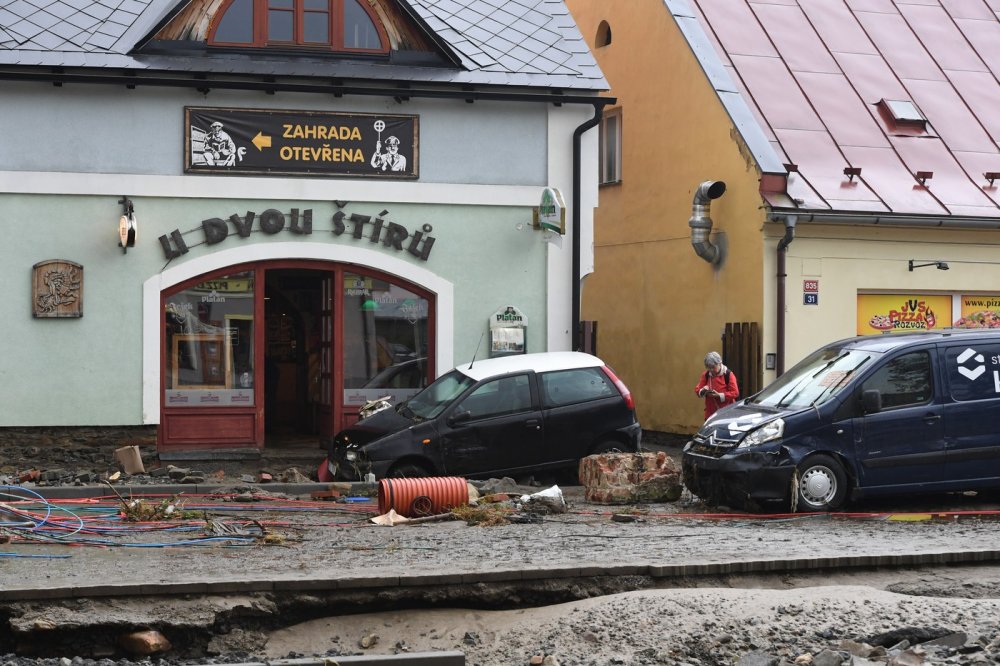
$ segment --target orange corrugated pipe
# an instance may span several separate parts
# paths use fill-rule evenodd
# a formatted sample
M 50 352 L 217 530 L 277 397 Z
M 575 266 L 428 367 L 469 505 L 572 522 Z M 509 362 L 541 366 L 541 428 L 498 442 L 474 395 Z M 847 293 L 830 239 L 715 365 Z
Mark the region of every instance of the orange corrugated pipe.
M 466 480 L 460 477 L 428 477 L 424 478 L 388 478 L 379 480 L 378 499 L 378 510 L 381 515 L 393 508 L 396 513 L 405 517 L 418 517 L 443 513 L 455 507 L 468 504 L 469 500 L 468 486 Z

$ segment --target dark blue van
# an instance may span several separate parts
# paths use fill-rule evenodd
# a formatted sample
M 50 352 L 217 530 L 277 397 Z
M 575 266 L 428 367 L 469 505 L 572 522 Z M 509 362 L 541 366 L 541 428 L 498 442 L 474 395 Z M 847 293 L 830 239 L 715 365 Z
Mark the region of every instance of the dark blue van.
M 689 490 L 708 503 L 754 510 L 836 511 L 852 499 L 880 495 L 978 490 L 1000 487 L 1000 330 L 943 329 L 937 332 L 856 337 L 828 344 L 801 361 L 760 392 L 714 414 L 683 449 L 683 480 Z

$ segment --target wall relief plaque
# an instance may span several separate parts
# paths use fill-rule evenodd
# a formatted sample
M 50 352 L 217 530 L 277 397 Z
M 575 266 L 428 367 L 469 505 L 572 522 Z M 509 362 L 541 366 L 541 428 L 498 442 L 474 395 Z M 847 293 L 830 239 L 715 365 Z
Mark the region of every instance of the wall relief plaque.
M 34 317 L 42 318 L 82 317 L 83 281 L 83 266 L 67 260 L 49 260 L 33 265 L 32 300 Z

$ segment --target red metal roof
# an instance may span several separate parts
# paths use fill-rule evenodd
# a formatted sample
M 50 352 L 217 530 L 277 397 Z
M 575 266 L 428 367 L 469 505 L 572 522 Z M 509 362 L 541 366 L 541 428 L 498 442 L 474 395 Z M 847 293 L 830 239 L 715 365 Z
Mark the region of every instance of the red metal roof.
M 984 172 L 1000 172 L 1000 0 L 688 0 L 715 49 L 781 163 L 790 164 L 787 193 L 802 209 L 946 216 L 1000 217 L 1000 178 L 991 186 Z M 926 127 L 896 122 L 877 106 L 881 100 L 912 101 L 927 120 Z M 849 167 L 862 169 L 853 179 L 843 172 Z M 914 174 L 932 172 L 921 180 Z

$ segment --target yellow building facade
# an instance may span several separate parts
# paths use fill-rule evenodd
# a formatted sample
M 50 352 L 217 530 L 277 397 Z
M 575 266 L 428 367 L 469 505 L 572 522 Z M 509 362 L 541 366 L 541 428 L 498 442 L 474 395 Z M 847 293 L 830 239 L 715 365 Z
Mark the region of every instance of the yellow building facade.
M 601 187 L 595 218 L 595 272 L 584 280 L 582 318 L 599 322 L 599 354 L 625 378 L 636 397 L 640 420 L 646 429 L 687 433 L 701 424 L 702 403 L 693 393 L 706 353 L 717 348 L 726 322 L 762 322 L 765 260 L 761 229 L 765 221 L 758 192 L 759 170 L 739 142 L 732 123 L 661 0 L 630 0 L 614 18 L 610 45 L 598 47 L 594 42 L 609 3 L 598 0 L 570 0 L 568 4 L 610 85 L 621 113 L 622 180 Z M 708 180 L 726 182 L 725 194 L 711 202 L 709 215 L 714 224 L 709 240 L 723 251 L 723 259 L 715 266 L 693 252 L 689 222 L 695 189 Z
M 992 28 L 997 16 L 975 16 L 946 3 L 921 12 L 902 5 L 889 12 L 796 1 L 779 3 L 697 0 L 566 0 L 617 101 L 604 116 L 615 116 L 621 141 L 603 141 L 605 165 L 613 156 L 606 147 L 620 145 L 620 173 L 601 184 L 594 232 L 595 270 L 582 284 L 582 319 L 598 322 L 597 352 L 630 385 L 644 429 L 691 434 L 702 424 L 702 402 L 693 394 L 707 351 L 718 350 L 737 373 L 744 396 L 765 385 L 817 347 L 840 338 L 964 324 L 1000 322 L 1000 263 L 995 258 L 1000 242 L 1000 127 L 964 87 L 965 69 L 947 70 L 961 43 L 976 45 L 976 32 Z M 911 30 L 918 39 L 956 10 L 954 25 L 967 32 L 965 41 L 922 39 L 920 58 L 944 64 L 939 72 L 914 73 L 905 66 L 915 54 L 894 52 L 894 41 L 880 34 Z M 758 337 L 726 351 L 722 341 L 728 323 L 755 326 Z M 691 218 L 701 216 L 711 220 L 706 241 L 717 262 L 698 256 Z M 705 181 L 724 181 L 725 193 L 696 207 L 696 191 Z M 987 71 L 989 59 L 966 48 L 961 54 L 969 68 Z M 988 77 L 978 84 L 1000 95 L 998 80 Z

